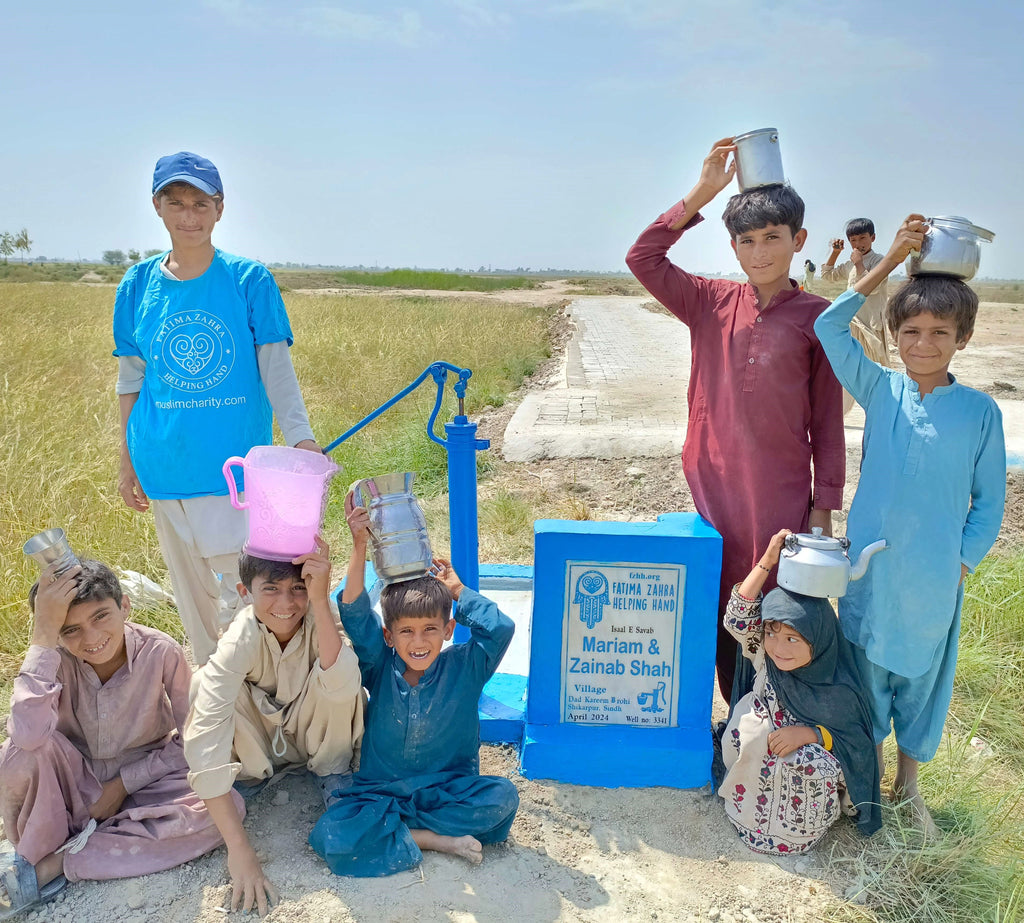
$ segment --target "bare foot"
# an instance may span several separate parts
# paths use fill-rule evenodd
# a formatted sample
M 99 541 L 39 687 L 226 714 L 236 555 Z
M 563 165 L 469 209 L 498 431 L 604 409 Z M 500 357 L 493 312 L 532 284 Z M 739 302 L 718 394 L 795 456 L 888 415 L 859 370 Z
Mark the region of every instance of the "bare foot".
M 452 842 L 450 850 L 448 850 L 451 854 L 456 855 L 475 865 L 482 863 L 482 845 L 477 839 L 468 835 L 462 837 L 450 838 Z
M 902 804 L 909 808 L 915 827 L 923 834 L 926 839 L 938 839 L 941 835 L 940 830 L 936 825 L 921 795 L 916 792 L 907 796 Z
M 482 863 L 482 844 L 475 838 L 468 835 L 459 837 L 445 836 L 423 829 L 416 829 L 410 831 L 414 840 L 421 850 L 437 851 L 460 857 L 475 865 Z

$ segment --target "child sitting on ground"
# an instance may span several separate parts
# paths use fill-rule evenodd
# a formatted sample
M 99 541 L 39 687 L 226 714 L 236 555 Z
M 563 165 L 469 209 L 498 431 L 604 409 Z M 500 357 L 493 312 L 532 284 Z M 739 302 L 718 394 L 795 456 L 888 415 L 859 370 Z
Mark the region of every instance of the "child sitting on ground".
M 180 734 L 188 711 L 190 670 L 181 646 L 161 631 L 125 621 L 131 608 L 116 575 L 101 562 L 86 560 L 57 576 L 57 563 L 45 569 L 28 596 L 34 616 L 30 646 L 14 684 L 7 727 L 9 738 L 0 749 L 0 806 L 6 835 L 16 849 L 0 858 L 0 916 L 4 917 L 56 896 L 70 881 L 131 877 L 167 869 L 196 858 L 220 845 L 223 840 L 206 809 L 190 788 Z M 245 813 L 240 797 L 236 809 Z
M 245 913 L 255 905 L 262 916 L 277 897 L 242 826 L 242 816 L 231 799 L 232 786 L 252 798 L 277 771 L 305 766 L 315 775 L 326 806 L 335 790 L 345 785 L 358 751 L 363 730 L 364 697 L 355 653 L 344 643 L 329 601 L 329 547 L 317 537 L 317 550 L 287 562 L 269 561 L 243 553 L 239 557 L 240 593 L 249 603 L 235 617 L 207 664 L 195 673 L 193 706 L 185 728 L 184 747 L 190 770 L 189 781 L 205 802 L 226 843 L 233 889 L 231 909 L 235 911 L 241 898 Z
M 382 591 L 383 630 L 363 587 L 369 521 L 366 509 L 354 507 L 351 493 L 346 501 L 346 513 L 353 537 L 353 550 L 341 599 L 341 619 L 357 653 L 370 700 L 361 765 L 350 790 L 318 820 L 308 840 L 336 874 L 366 877 L 391 874 L 420 864 L 423 849 L 449 853 L 478 864 L 482 859 L 482 845 L 506 840 L 520 801 L 513 783 L 504 777 L 480 776 L 478 699 L 485 684 L 493 674 L 513 637 L 514 624 L 493 602 L 463 586 L 449 562 L 435 558 L 432 572 L 424 577 L 387 586 Z M 451 600 L 456 600 L 455 620 L 471 628 L 471 639 L 442 651 L 443 642 L 452 638 Z
M 722 742 L 726 775 L 717 793 L 725 800 L 726 814 L 750 850 L 763 853 L 797 854 L 813 847 L 842 812 L 856 814 L 859 830 L 869 836 L 881 826 L 878 767 L 873 744 L 870 715 L 851 648 L 841 633 L 833 610 L 826 599 L 803 596 L 778 587 L 761 599 L 762 587 L 779 558 L 788 530 L 782 530 L 772 538 L 767 550 L 743 582 L 733 589 L 723 622 L 755 669 L 754 688 L 735 705 Z
M 937 832 L 918 790 L 918 763 L 930 761 L 937 750 L 952 695 L 965 576 L 976 568 L 999 534 L 1005 498 L 1006 462 L 1000 410 L 991 396 L 959 384 L 948 371 L 952 357 L 971 339 L 978 306 L 978 296 L 961 280 L 937 276 L 914 276 L 891 298 L 887 319 L 907 372 L 885 369 L 869 359 L 849 328 L 865 297 L 924 242 L 925 217 L 913 213 L 903 223 L 888 254 L 816 320 L 815 329 L 842 384 L 865 409 L 864 453 L 859 482 L 848 519 L 851 558 L 867 544 L 884 537 L 891 550 L 874 558 L 864 578 L 852 583 L 838 605 L 843 632 L 852 643 L 871 706 L 880 764 L 883 741 L 894 728 L 899 752 L 893 794 L 907 801 L 924 832 Z

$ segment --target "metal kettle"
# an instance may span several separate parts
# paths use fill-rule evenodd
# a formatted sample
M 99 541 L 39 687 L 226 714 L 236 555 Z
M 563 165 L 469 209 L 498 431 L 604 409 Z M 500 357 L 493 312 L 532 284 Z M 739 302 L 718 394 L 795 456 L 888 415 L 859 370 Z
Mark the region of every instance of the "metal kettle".
M 786 589 L 803 595 L 822 598 L 839 598 L 845 595 L 850 581 L 860 579 L 866 572 L 870 557 L 888 546 L 884 538 L 867 545 L 853 564 L 848 557 L 849 539 L 845 537 L 839 539 L 823 535 L 821 527 L 814 527 L 811 533 L 790 534 L 786 537 L 778 567 L 778 585 Z

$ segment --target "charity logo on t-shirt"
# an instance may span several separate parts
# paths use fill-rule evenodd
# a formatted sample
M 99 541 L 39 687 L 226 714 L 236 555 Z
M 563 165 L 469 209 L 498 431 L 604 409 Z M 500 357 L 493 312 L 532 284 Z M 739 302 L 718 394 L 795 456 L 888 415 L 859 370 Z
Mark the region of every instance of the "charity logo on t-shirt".
M 218 251 L 209 269 L 199 278 L 183 281 L 168 279 L 160 272 L 159 256 L 130 268 L 119 287 L 114 312 L 115 355 L 135 355 L 145 360 L 145 381 L 127 422 L 126 441 L 139 481 L 150 498 L 161 499 L 223 494 L 228 491 L 222 467 L 226 458 L 244 454 L 253 446 L 272 442 L 272 412 L 258 369 L 258 345 L 291 341 L 292 337 L 283 301 L 272 276 L 261 265 Z M 236 484 L 240 491 L 243 487 L 239 469 Z
M 152 340 L 153 359 L 157 362 L 160 379 L 173 388 L 191 393 L 201 392 L 217 386 L 231 373 L 235 359 L 235 345 L 230 331 L 218 318 L 203 310 L 187 310 L 172 314 L 164 320 Z

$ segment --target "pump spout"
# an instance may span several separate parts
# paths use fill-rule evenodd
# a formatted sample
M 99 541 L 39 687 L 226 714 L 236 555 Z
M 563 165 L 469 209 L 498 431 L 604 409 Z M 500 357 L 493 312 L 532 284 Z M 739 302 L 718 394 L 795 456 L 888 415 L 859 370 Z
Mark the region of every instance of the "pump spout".
M 850 580 L 857 580 L 864 576 L 866 572 L 869 560 L 875 553 L 886 548 L 887 544 L 885 540 L 881 539 L 870 544 L 863 548 L 857 560 L 852 566 L 850 574 Z

